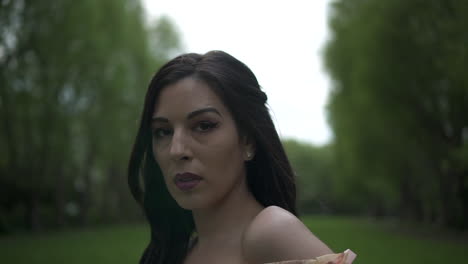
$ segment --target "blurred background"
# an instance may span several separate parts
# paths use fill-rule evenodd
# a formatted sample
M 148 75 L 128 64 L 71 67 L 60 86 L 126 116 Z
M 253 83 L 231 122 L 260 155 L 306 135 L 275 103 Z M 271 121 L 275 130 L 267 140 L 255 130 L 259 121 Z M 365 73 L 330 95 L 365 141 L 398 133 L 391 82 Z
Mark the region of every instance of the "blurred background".
M 337 252 L 350 248 L 358 254 L 357 263 L 439 263 L 462 262 L 468 249 L 468 18 L 468 0 L 456 0 L 224 1 L 50 0 L 0 0 L 0 263 L 136 263 L 149 239 L 149 231 L 140 208 L 132 198 L 127 185 L 126 169 L 148 83 L 152 75 L 164 62 L 183 52 L 203 53 L 215 49 L 224 50 L 247 64 L 255 73 L 268 97 L 272 114 L 296 174 L 299 192 L 298 203 L 302 219 L 311 230 Z

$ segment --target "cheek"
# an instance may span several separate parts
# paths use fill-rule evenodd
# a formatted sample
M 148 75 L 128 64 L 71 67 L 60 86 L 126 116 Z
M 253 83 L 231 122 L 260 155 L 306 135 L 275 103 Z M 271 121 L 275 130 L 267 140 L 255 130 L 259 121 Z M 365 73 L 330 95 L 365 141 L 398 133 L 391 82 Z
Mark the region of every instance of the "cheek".
M 212 175 L 217 182 L 222 182 L 226 181 L 226 183 L 234 181 L 240 176 L 242 176 L 244 166 L 244 162 L 242 158 L 242 152 L 239 146 L 231 143 L 229 146 L 224 146 L 214 149 L 210 151 L 206 158 L 207 163 L 206 164 Z
M 165 156 L 162 150 L 157 148 L 153 145 L 153 154 L 155 162 L 157 163 L 163 174 L 165 176 L 167 172 L 168 166 L 167 154 Z
M 234 127 L 230 127 L 218 134 L 217 137 L 212 139 L 212 144 L 209 151 L 205 152 L 207 154 L 205 160 L 209 163 L 209 167 L 216 168 L 221 175 L 226 174 L 231 174 L 231 169 L 233 173 L 234 172 L 238 172 L 240 167 L 244 167 L 243 153 L 243 149 L 240 143 L 239 144 L 238 136 Z
M 169 172 L 170 166 L 168 158 L 161 150 L 156 150 L 153 146 L 153 152 L 155 160 L 159 167 L 162 173 L 163 178 L 167 188 L 171 195 L 174 195 L 173 191 L 171 187 L 173 185 L 169 184 L 171 183 L 170 177 L 167 175 L 171 174 Z

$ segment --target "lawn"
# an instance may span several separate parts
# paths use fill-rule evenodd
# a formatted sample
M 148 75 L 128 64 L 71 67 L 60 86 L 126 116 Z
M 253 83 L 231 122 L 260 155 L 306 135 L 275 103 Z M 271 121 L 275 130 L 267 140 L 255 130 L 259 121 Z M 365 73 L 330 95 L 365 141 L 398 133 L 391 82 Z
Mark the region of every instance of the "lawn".
M 11 264 L 32 264 L 36 263 L 45 264 L 86 264 L 90 263 L 109 264 L 120 264 L 137 263 L 140 256 L 148 240 L 148 229 L 143 225 L 127 226 L 113 226 L 61 232 L 55 232 L 37 235 L 18 235 L 0 238 L 0 263 Z
M 369 220 L 331 217 L 303 217 L 304 221 L 311 231 L 332 248 L 335 252 L 339 252 L 349 248 L 355 252 L 358 256 L 353 264 L 413 264 L 418 263 L 425 264 L 458 263 L 467 263 L 466 258 L 468 250 L 468 244 L 466 240 L 456 239 L 451 235 L 449 239 L 447 234 L 440 231 L 434 232 L 416 227 L 410 230 L 407 226 L 404 231 L 400 228 L 381 223 L 376 223 Z
M 309 228 L 335 251 L 342 251 L 349 248 L 358 254 L 355 264 L 406 264 L 422 263 L 426 264 L 455 263 L 462 263 L 468 251 L 468 243 L 450 238 L 443 238 L 418 234 L 409 234 L 390 228 L 386 225 L 378 224 L 362 219 L 327 217 L 303 217 L 304 221 Z M 12 236 L 0 237 L 0 249 L 1 263 L 29 264 L 40 263 L 54 264 L 63 263 L 71 264 L 86 263 L 113 264 L 126 263 L 136 263 L 142 251 L 148 240 L 148 229 L 143 225 L 126 225 L 79 230 L 30 235 L 25 234 Z

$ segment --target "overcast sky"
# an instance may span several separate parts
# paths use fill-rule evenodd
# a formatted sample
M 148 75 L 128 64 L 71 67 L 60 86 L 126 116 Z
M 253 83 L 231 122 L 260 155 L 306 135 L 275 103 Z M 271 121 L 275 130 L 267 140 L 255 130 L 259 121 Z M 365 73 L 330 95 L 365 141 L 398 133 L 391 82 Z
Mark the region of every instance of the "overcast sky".
M 330 0 L 291 0 L 287 1 L 247 0 L 224 1 L 208 0 L 142 0 L 149 18 L 153 19 L 163 14 L 171 18 L 180 34 L 186 52 L 204 53 L 211 50 L 222 50 L 227 52 L 248 65 L 256 75 L 260 84 L 267 95 L 273 119 L 282 138 L 293 138 L 315 144 L 324 144 L 331 140 L 332 135 L 326 120 L 325 108 L 330 82 L 324 70 L 321 54 L 328 35 L 327 22 L 327 7 Z

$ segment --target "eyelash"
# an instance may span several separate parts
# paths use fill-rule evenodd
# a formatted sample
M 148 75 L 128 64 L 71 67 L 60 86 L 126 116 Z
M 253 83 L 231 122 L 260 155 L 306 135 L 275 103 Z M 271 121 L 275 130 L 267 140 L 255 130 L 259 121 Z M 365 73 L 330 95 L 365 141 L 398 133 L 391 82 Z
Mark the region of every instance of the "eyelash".
M 171 133 L 169 129 L 160 128 L 156 128 L 155 130 L 154 128 L 153 134 L 152 132 L 154 138 L 159 139 L 169 134 L 170 133 Z M 160 135 L 160 132 L 166 133 L 164 135 Z
M 219 123 L 220 122 L 203 121 L 199 122 L 198 122 L 194 128 L 199 132 L 203 133 L 208 132 L 217 127 Z M 202 127 L 200 126 L 208 126 L 204 128 L 206 129 L 198 129 Z
M 220 122 L 203 121 L 201 121 L 197 123 L 196 124 L 192 129 L 197 132 L 202 133 L 206 133 L 218 127 L 219 123 Z M 171 129 L 161 128 L 155 128 L 152 134 L 154 138 L 159 139 L 160 139 L 168 135 L 172 134 L 172 130 Z M 161 133 L 165 133 L 163 134 L 161 136 Z

